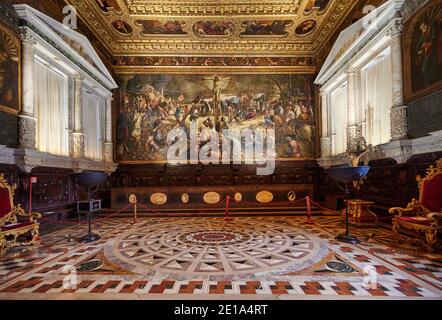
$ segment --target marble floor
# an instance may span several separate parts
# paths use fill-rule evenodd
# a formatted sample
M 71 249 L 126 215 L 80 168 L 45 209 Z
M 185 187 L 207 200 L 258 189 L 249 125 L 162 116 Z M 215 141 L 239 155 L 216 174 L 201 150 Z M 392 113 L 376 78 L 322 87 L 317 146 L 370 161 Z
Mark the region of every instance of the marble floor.
M 405 238 L 398 238 L 386 229 L 351 229 L 363 242 L 357 246 L 334 241 L 334 236 L 344 230 L 339 217 L 314 217 L 314 224 L 306 224 L 303 217 L 267 217 L 238 217 L 228 221 L 218 217 L 166 218 L 141 218 L 135 224 L 131 218 L 116 218 L 94 222 L 94 230 L 102 236 L 101 240 L 88 244 L 82 244 L 77 241 L 87 232 L 85 226 L 72 226 L 43 236 L 39 246 L 10 250 L 0 260 L 0 299 L 442 299 L 442 253 L 429 254 L 414 247 Z

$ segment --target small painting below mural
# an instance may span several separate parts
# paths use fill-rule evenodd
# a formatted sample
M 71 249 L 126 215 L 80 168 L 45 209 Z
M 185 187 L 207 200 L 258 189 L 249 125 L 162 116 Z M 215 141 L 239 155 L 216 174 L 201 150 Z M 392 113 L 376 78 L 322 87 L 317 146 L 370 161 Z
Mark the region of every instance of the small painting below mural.
M 136 20 L 135 22 L 143 27 L 142 35 L 185 35 L 188 33 L 183 30 L 186 22 L 180 21 L 175 21 L 169 20 L 171 21 L 149 20 Z
M 0 106 L 19 111 L 19 59 L 19 46 L 12 36 L 4 30 L 0 28 Z
M 200 36 L 227 36 L 231 35 L 234 31 L 234 24 L 229 21 L 198 21 L 193 25 L 193 29 L 194 33 Z
M 275 129 L 275 157 L 282 159 L 301 159 L 314 158 L 316 154 L 316 115 L 312 75 L 270 74 L 205 75 L 193 74 L 140 74 L 134 75 L 120 74 L 118 80 L 120 89 L 116 122 L 117 143 L 116 148 L 118 162 L 165 162 L 167 158 L 167 151 L 170 144 L 166 138 L 171 129 L 180 128 L 189 133 L 191 125 L 197 126 L 199 148 L 210 142 L 214 135 L 222 135 L 222 129 L 228 129 L 242 133 L 257 130 Z M 241 146 L 244 151 L 244 139 L 231 142 Z
M 252 20 L 250 21 L 244 21 L 241 26 L 246 29 L 239 35 L 244 36 L 284 36 L 288 34 L 286 30 L 287 27 L 293 24 L 293 21 L 289 20 Z
M 411 89 L 413 93 L 428 89 L 436 85 L 442 81 L 442 0 L 437 4 L 430 6 L 420 13 L 411 28 L 409 34 L 409 40 L 410 68 Z
M 314 28 L 316 27 L 317 23 L 315 20 L 307 20 L 303 22 L 296 27 L 295 32 L 298 35 L 304 35 L 308 34 L 313 31 Z

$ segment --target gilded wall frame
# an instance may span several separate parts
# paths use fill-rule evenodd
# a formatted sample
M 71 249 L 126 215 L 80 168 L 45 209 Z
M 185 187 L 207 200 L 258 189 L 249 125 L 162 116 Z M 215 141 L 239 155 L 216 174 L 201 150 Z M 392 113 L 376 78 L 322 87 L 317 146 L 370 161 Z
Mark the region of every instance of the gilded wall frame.
M 442 24 L 442 0 L 436 0 L 429 3 L 418 10 L 413 17 L 408 20 L 404 25 L 403 40 L 403 55 L 404 59 L 403 63 L 404 69 L 404 94 L 406 102 L 410 102 L 429 95 L 442 89 L 442 78 L 440 78 L 433 84 L 416 89 L 417 75 L 416 68 L 416 64 L 420 62 L 414 58 L 415 53 L 413 50 L 417 51 L 416 42 L 416 32 L 421 32 L 421 36 L 426 37 L 420 28 L 421 21 L 427 21 L 426 17 L 431 16 L 428 13 L 433 10 L 437 10 L 439 19 L 437 20 L 440 27 Z M 439 29 L 436 43 L 442 44 L 442 31 Z M 439 46 L 434 45 L 431 50 L 442 50 Z M 441 56 L 442 52 L 438 52 L 435 54 Z M 431 24 L 432 20 L 427 23 Z M 442 68 L 439 64 L 439 68 L 442 69 Z
M 121 75 L 125 75 L 164 74 L 168 75 L 217 74 L 247 74 L 251 75 L 258 74 L 274 74 L 308 75 L 313 76 L 317 71 L 317 66 L 294 66 L 290 67 L 284 66 L 240 66 L 218 67 L 214 66 L 208 67 L 163 66 L 165 67 L 153 66 L 115 66 L 114 71 L 117 78 Z M 320 100 L 318 94 L 318 88 L 312 83 L 313 86 L 311 90 L 314 96 L 315 108 L 315 114 L 316 132 L 314 140 L 316 145 L 314 157 L 304 158 L 283 158 L 279 157 L 275 159 L 277 162 L 304 161 L 314 160 L 320 156 L 320 111 Z M 133 165 L 146 164 L 166 164 L 168 160 L 115 160 L 120 164 L 129 164 Z M 113 128 L 113 136 L 117 137 L 117 129 L 116 120 L 118 105 L 117 97 L 115 101 Z M 118 159 L 116 148 L 114 148 L 114 159 Z M 118 97 L 119 93 L 115 96 Z
M 8 44 L 16 47 L 17 52 L 17 56 L 12 57 L 17 60 L 17 81 L 16 85 L 17 91 L 17 106 L 5 105 L 0 103 L 0 110 L 10 114 L 17 115 L 20 113 L 22 107 L 21 103 L 22 103 L 22 52 L 21 42 L 18 34 L 7 25 L 4 22 L 0 21 L 0 34 L 3 33 L 5 37 L 5 41 L 8 40 Z

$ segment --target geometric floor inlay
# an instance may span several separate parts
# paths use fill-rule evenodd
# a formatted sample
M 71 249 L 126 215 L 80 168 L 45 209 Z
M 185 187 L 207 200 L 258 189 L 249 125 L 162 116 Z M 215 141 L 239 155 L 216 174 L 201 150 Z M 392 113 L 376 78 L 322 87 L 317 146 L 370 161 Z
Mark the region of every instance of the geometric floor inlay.
M 170 274 L 183 275 L 216 276 L 258 274 L 277 274 L 278 270 L 295 271 L 309 266 L 321 260 L 327 253 L 325 241 L 302 229 L 288 228 L 284 225 L 268 221 L 260 221 L 255 219 L 245 220 L 240 224 L 220 219 L 202 220 L 167 221 L 155 223 L 147 223 L 117 237 L 105 250 L 105 255 L 108 260 L 137 274 L 148 274 L 154 271 Z
M 370 299 L 386 298 L 401 299 L 442 299 L 442 251 L 439 245 L 434 253 L 427 252 L 410 239 L 397 237 L 389 228 L 350 228 L 352 234 L 361 240 L 361 244 L 353 245 L 337 241 L 334 237 L 345 230 L 340 216 L 315 217 L 312 224 L 305 224 L 306 217 L 247 216 L 226 221 L 221 217 L 143 217 L 134 223 L 132 218 L 120 217 L 94 221 L 93 230 L 102 237 L 93 243 L 81 243 L 80 239 L 87 233 L 87 225 L 77 225 L 43 235 L 39 245 L 8 250 L 0 259 L 0 299 L 148 299 L 152 298 L 195 299 L 236 299 L 240 298 L 291 299 L 307 298 L 336 299 L 347 298 Z M 65 281 L 71 279 L 72 273 L 76 274 L 76 286 L 65 287 Z M 368 272 L 375 273 L 374 281 Z

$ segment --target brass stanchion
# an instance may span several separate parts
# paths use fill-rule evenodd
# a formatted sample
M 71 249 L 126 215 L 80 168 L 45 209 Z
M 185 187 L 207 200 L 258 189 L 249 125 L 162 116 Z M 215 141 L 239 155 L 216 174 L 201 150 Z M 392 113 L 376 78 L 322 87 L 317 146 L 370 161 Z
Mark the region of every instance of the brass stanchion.
M 134 223 L 138 222 L 137 221 L 137 198 L 135 194 L 131 194 L 129 197 L 129 203 L 133 205 L 134 207 Z
M 313 224 L 313 221 L 311 219 L 311 201 L 310 196 L 307 195 L 306 198 L 307 210 L 308 212 L 307 221 L 304 222 L 307 224 Z

